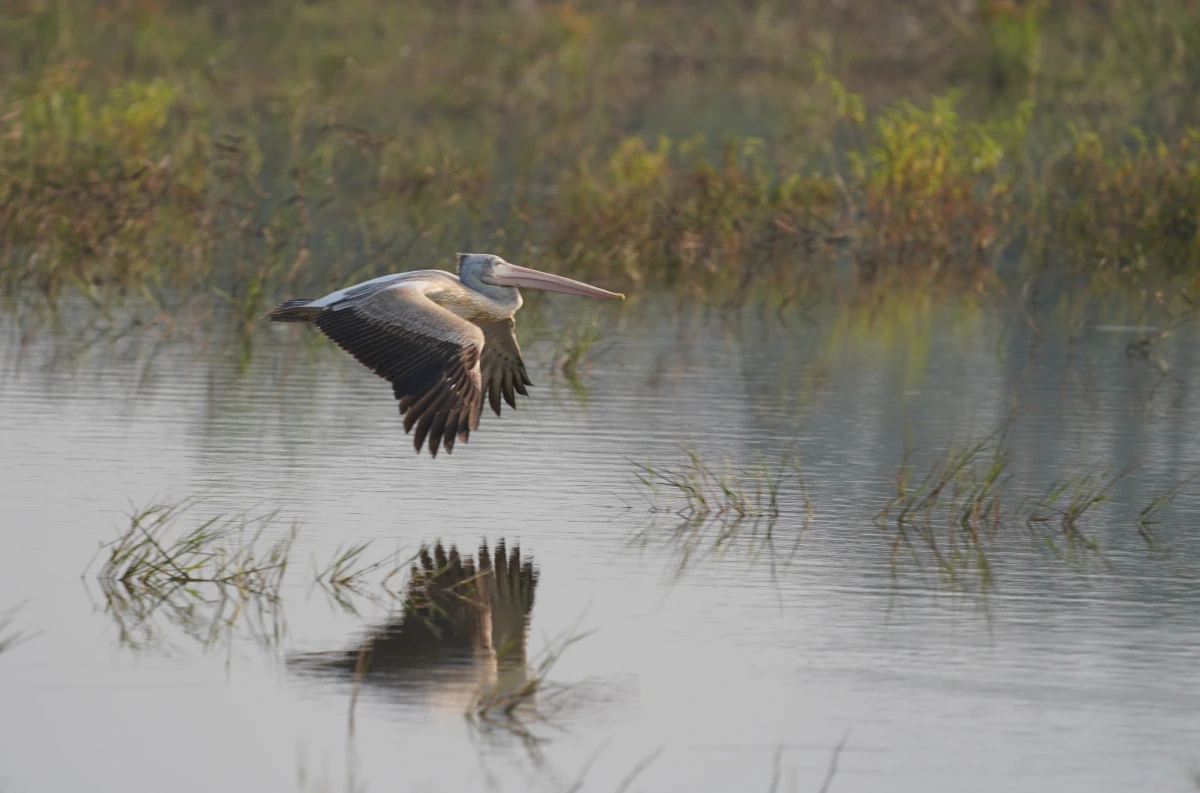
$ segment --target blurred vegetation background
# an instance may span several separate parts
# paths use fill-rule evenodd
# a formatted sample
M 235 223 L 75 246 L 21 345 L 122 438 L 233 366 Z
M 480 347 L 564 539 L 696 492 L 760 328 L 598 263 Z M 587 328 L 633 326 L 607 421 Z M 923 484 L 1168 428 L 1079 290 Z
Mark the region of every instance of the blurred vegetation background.
M 399 269 L 451 266 L 454 250 L 479 250 L 634 293 L 665 290 L 717 305 L 802 302 L 822 290 L 910 286 L 929 292 L 1011 291 L 1034 275 L 1085 281 L 1104 288 L 1190 295 L 1200 268 L 1197 86 L 1200 82 L 1200 3 L 1189 0 L 809 0 L 783 1 L 301 0 L 0 0 L 0 287 L 7 298 L 53 303 L 65 293 L 82 293 L 100 308 L 133 295 L 163 309 L 219 298 L 246 324 L 281 297 L 324 293 L 340 285 Z

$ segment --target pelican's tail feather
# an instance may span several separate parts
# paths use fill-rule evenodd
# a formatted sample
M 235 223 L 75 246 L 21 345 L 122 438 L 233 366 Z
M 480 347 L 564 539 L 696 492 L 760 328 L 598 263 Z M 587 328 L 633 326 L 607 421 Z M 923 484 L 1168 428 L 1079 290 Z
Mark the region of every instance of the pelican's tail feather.
M 287 322 L 312 322 L 324 309 L 320 307 L 314 307 L 308 306 L 314 299 L 306 298 L 286 300 L 264 316 L 272 321 Z

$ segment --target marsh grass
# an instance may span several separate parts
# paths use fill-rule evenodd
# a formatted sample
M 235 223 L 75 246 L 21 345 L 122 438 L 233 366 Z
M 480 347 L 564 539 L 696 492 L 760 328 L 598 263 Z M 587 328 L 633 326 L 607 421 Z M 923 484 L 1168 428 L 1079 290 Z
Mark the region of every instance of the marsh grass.
M 0 114 L 0 208 L 0 239 L 4 242 L 5 285 L 29 281 L 52 293 L 62 286 L 73 286 L 88 294 L 104 283 L 145 284 L 163 274 L 160 256 L 172 260 L 197 238 L 196 231 L 205 224 L 205 144 L 193 129 L 168 129 L 171 116 L 179 109 L 180 95 L 164 80 L 145 81 L 131 80 L 95 97 L 75 87 L 73 74 L 51 71 L 8 113 Z
M 1026 521 L 1032 527 L 1058 526 L 1058 539 L 1050 532 L 1040 532 L 1047 544 L 1056 551 L 1060 549 L 1060 542 L 1071 548 L 1078 546 L 1093 551 L 1099 550 L 1098 541 L 1083 530 L 1083 522 L 1087 515 L 1109 500 L 1112 489 L 1137 466 L 1132 466 L 1114 474 L 1094 468 L 1051 484 L 1044 496 L 1035 501 Z
M 760 461 L 757 465 L 738 469 L 729 461 L 719 464 L 710 463 L 696 447 L 682 446 L 680 450 L 682 461 L 662 464 L 633 461 L 634 475 L 650 505 L 651 511 L 670 511 L 686 519 L 714 520 L 731 522 L 749 518 L 777 518 L 780 514 L 779 490 L 788 482 L 794 479 L 803 493 L 807 512 L 811 515 L 811 507 L 798 458 L 789 453 L 782 455 L 777 462 Z
M 1106 562 L 1100 542 L 1088 525 L 1094 514 L 1111 499 L 1112 490 L 1138 467 L 1136 463 L 1114 473 L 1095 467 L 1052 481 L 1039 497 L 1022 497 L 1012 491 L 1010 458 L 1004 447 L 1005 436 L 1015 417 L 1010 417 L 1000 429 L 986 436 L 950 444 L 919 477 L 908 451 L 896 475 L 896 494 L 875 514 L 875 522 L 890 540 L 892 572 L 898 573 L 907 559 L 921 568 L 929 563 L 950 586 L 987 588 L 995 584 L 992 553 L 1008 543 L 1001 538 L 1019 536 L 1020 528 L 1038 545 L 1072 560 Z M 1135 519 L 1137 531 L 1152 549 L 1156 542 L 1152 529 L 1156 517 L 1192 479 L 1187 479 L 1157 494 Z
M 1200 478 L 1200 473 L 1179 481 L 1169 487 L 1155 493 L 1148 504 L 1139 511 L 1136 520 L 1136 526 L 1139 534 L 1150 549 L 1157 549 L 1161 548 L 1157 534 L 1153 528 L 1159 524 L 1161 513 L 1171 506 L 1177 496 L 1188 486 Z
M 406 555 L 399 550 L 374 561 L 368 561 L 367 552 L 372 544 L 368 541 L 338 548 L 325 566 L 315 571 L 315 581 L 331 600 L 345 611 L 358 614 L 355 598 L 364 597 L 377 602 L 383 595 L 394 600 L 402 597 L 404 578 L 397 579 L 421 553 Z M 401 587 L 391 585 L 394 580 L 402 581 Z
M 1033 105 L 1021 102 L 1008 118 L 985 122 L 963 119 L 954 94 L 933 98 L 928 108 L 900 100 L 869 116 L 862 97 L 847 91 L 836 79 L 820 73 L 812 87 L 838 114 L 847 148 L 840 153 L 849 165 L 842 173 L 812 162 L 784 168 L 763 139 L 749 138 L 726 141 L 717 160 L 696 140 L 676 141 L 661 135 L 653 144 L 638 136 L 624 138 L 602 163 L 584 159 L 566 176 L 560 192 L 565 198 L 549 210 L 550 249 L 569 269 L 587 272 L 616 265 L 637 284 L 669 283 L 724 304 L 739 305 L 765 287 L 788 295 L 814 286 L 847 254 L 853 257 L 861 281 L 934 272 L 975 285 L 990 278 L 990 264 L 1015 231 L 1009 222 L 1015 191 L 1010 160 L 1023 144 Z
M 275 542 L 263 545 L 264 533 L 277 516 L 273 514 L 251 520 L 213 517 L 186 531 L 178 532 L 175 525 L 191 504 L 184 502 L 174 505 L 154 505 L 129 515 L 129 527 L 117 539 L 102 547 L 103 562 L 98 575 L 101 581 L 149 590 L 160 590 L 168 587 L 201 584 L 229 585 L 244 592 L 274 597 L 278 594 L 295 534 L 294 530 Z
M 1200 132 L 1192 128 L 1173 138 L 1151 135 L 1135 128 L 1128 132 L 1134 143 L 1121 145 L 1091 132 L 1077 131 L 1072 151 L 1050 166 L 1048 183 L 1051 187 L 1045 219 L 1046 234 L 1053 235 L 1053 242 L 1043 241 L 1047 256 L 1068 256 L 1086 270 L 1137 282 L 1151 273 L 1193 276 L 1200 262 L 1200 216 L 1196 207 L 1200 205 Z
M 188 500 L 174 505 L 155 505 L 130 513 L 128 527 L 98 552 L 102 563 L 97 575 L 104 609 L 116 623 L 122 643 L 140 650 L 160 646 L 160 626 L 167 623 L 208 648 L 231 639 L 236 628 L 245 628 L 253 639 L 266 646 L 277 644 L 285 629 L 281 606 L 281 589 L 295 535 L 295 528 L 269 540 L 277 516 L 210 518 L 189 529 L 180 527 L 194 503 Z
M 951 445 L 936 459 L 924 475 L 919 475 L 911 461 L 911 451 L 907 452 L 896 476 L 896 493 L 875 516 L 876 523 L 891 539 L 891 560 L 894 570 L 906 556 L 920 564 L 923 557 L 931 558 L 940 574 L 954 585 L 975 576 L 982 587 L 992 583 L 992 568 L 986 552 L 987 545 L 1000 530 L 1005 514 L 1001 492 L 1007 479 L 1008 456 L 1002 447 L 1006 425 L 1001 430 L 979 439 Z
M 474 7 L 338 0 L 316 4 L 62 2 L 16 4 L 0 23 L 0 290 L 44 302 L 79 291 L 101 307 L 138 298 L 172 316 L 199 293 L 248 336 L 265 306 L 283 298 L 431 263 L 468 245 L 638 292 L 662 286 L 714 304 L 794 300 L 838 276 L 847 260 L 863 282 L 940 278 L 974 291 L 995 285 L 994 263 L 1014 241 L 1026 241 L 1042 262 L 1068 261 L 1085 272 L 1121 271 L 1136 281 L 1195 273 L 1195 94 L 1196 10 L 1192 3 L 972 3 L 962 8 L 870 2 L 844 8 L 808 1 L 792 8 L 712 0 L 697 9 L 656 1 L 617 11 L 607 4 L 484 4 Z M 703 112 L 743 97 L 762 105 L 766 124 L 712 123 L 738 114 Z M 663 99 L 691 85 L 698 101 L 666 112 Z M 1057 144 L 1070 129 L 1076 143 L 1065 155 Z
M 738 469 L 729 460 L 721 464 L 712 463 L 695 447 L 681 446 L 681 460 L 671 463 L 633 462 L 635 479 L 653 514 L 667 512 L 680 519 L 664 527 L 656 519 L 634 535 L 633 542 L 641 546 L 666 543 L 674 555 L 673 575 L 680 578 L 699 559 L 741 553 L 751 565 L 766 560 L 773 574 L 794 557 L 813 517 L 813 507 L 798 457 L 788 452 L 772 463 L 764 459 L 752 466 Z M 787 521 L 787 532 L 779 532 L 784 511 L 780 497 L 785 488 L 793 488 L 800 503 L 795 519 Z
M 1009 161 L 1021 150 L 1033 109 L 1032 101 L 1019 103 L 1010 117 L 995 121 L 969 121 L 960 114 L 956 94 L 932 98 L 928 109 L 903 101 L 883 110 L 859 135 L 866 141 L 862 149 L 849 151 L 850 171 L 855 177 L 861 243 L 855 249 L 855 259 L 865 280 L 872 281 L 885 274 L 955 270 L 950 273 L 972 284 L 990 278 L 995 253 L 1003 248 L 1016 230 L 1010 221 L 1016 187 L 1013 167 Z M 853 111 L 852 120 L 861 127 L 867 123 L 860 110 Z

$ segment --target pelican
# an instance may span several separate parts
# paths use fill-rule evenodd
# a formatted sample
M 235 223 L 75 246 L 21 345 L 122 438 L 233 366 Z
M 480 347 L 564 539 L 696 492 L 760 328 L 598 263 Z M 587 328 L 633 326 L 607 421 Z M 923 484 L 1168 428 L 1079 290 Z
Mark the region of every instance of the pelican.
M 512 264 L 493 254 L 459 253 L 456 275 L 440 270 L 422 270 L 383 276 L 314 299 L 289 299 L 265 315 L 272 321 L 310 323 L 359 361 L 392 384 L 406 433 L 413 431 L 414 447 L 419 454 L 427 439 L 430 453 L 435 458 L 440 447 L 451 454 L 456 439 L 467 442 L 470 432 L 478 428 L 485 393 L 496 416 L 501 414 L 501 397 L 515 409 L 515 393 L 528 396 L 525 386 L 531 385 L 515 334 L 514 315 L 523 303 L 518 287 L 621 300 L 626 296 L 570 279 Z

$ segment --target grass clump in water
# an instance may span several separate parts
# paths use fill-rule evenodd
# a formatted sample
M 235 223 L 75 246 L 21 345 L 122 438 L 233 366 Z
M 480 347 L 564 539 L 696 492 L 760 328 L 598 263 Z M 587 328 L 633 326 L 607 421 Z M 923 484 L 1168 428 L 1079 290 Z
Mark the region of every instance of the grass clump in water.
M 904 556 L 920 565 L 929 559 L 948 582 L 958 587 L 973 579 L 984 589 L 994 583 L 991 553 L 1002 532 L 1023 525 L 1035 539 L 1057 553 L 1064 550 L 1099 554 L 1100 542 L 1086 530 L 1086 520 L 1101 505 L 1110 500 L 1112 489 L 1137 466 L 1131 466 L 1113 475 L 1094 468 L 1050 483 L 1042 497 L 1016 500 L 1015 506 L 1007 506 L 1010 458 L 1004 447 L 1004 437 L 1012 418 L 1001 429 L 985 437 L 949 446 L 919 480 L 907 455 L 897 475 L 897 492 L 875 516 L 876 524 L 891 538 L 893 571 L 897 571 Z M 1138 517 L 1138 530 L 1151 546 L 1154 537 L 1144 519 L 1150 519 L 1174 497 L 1177 488 L 1160 494 Z
M 905 553 L 920 564 L 923 557 L 931 556 L 940 573 L 955 584 L 974 572 L 983 586 L 992 583 L 992 572 L 985 545 L 999 532 L 1004 514 L 1001 495 L 1009 460 L 1002 446 L 1002 430 L 984 438 L 949 447 L 919 480 L 914 478 L 915 471 L 907 456 L 897 475 L 896 494 L 874 517 L 880 529 L 892 536 L 892 564 L 895 569 Z
M 784 483 L 793 478 L 803 484 L 798 458 L 787 453 L 774 465 L 764 461 L 748 469 L 736 469 L 729 461 L 718 467 L 708 462 L 695 447 L 681 447 L 683 459 L 680 463 L 659 465 L 649 462 L 633 462 L 636 477 L 655 511 L 669 511 L 689 519 L 718 519 L 733 520 L 762 517 L 778 517 L 780 513 L 779 492 Z
M 266 526 L 274 519 L 273 515 L 256 520 L 253 529 L 246 521 L 224 520 L 219 516 L 203 522 L 195 528 L 172 536 L 175 523 L 187 505 L 155 505 L 131 514 L 129 528 L 115 540 L 104 547 L 105 557 L 99 573 L 100 580 L 127 587 L 161 591 L 168 587 L 201 584 L 229 585 L 248 593 L 276 596 L 286 569 L 294 532 L 265 547 L 260 545 Z
M 784 510 L 781 495 L 785 487 L 792 486 L 797 490 L 803 517 L 792 547 L 793 555 L 813 517 L 812 505 L 798 458 L 788 452 L 773 464 L 764 460 L 755 466 L 739 470 L 727 461 L 723 466 L 713 466 L 695 447 L 681 447 L 683 461 L 672 464 L 634 462 L 636 480 L 642 488 L 653 512 L 669 512 L 683 519 L 665 532 L 652 528 L 639 532 L 637 541 L 643 544 L 664 538 L 676 553 L 675 574 L 680 575 L 701 554 L 720 554 L 733 547 L 747 548 L 753 562 L 765 554 L 774 572 L 776 561 L 776 529 Z
M 281 589 L 295 535 L 295 528 L 270 541 L 266 535 L 276 515 L 253 518 L 209 518 L 190 530 L 178 528 L 192 501 L 174 505 L 154 505 L 130 514 L 128 527 L 116 539 L 101 548 L 98 578 L 105 610 L 117 624 L 122 643 L 142 650 L 157 644 L 159 620 L 174 626 L 207 647 L 231 636 L 237 624 L 247 625 L 252 636 L 262 644 L 273 644 L 282 636 Z
M 1167 488 L 1156 493 L 1148 504 L 1140 510 L 1136 519 L 1137 530 L 1149 548 L 1154 549 L 1159 547 L 1158 538 L 1154 528 L 1160 521 L 1159 517 L 1161 513 L 1171 505 L 1182 490 L 1200 477 L 1200 473 L 1182 480 Z
M 1079 545 L 1088 550 L 1099 550 L 1098 542 L 1082 530 L 1081 523 L 1085 517 L 1100 505 L 1110 500 L 1110 494 L 1115 485 L 1132 471 L 1132 466 L 1113 475 L 1095 468 L 1052 484 L 1044 497 L 1036 501 L 1026 520 L 1031 527 L 1057 524 L 1066 543 L 1070 546 Z M 1052 535 L 1043 535 L 1050 547 L 1057 549 L 1057 544 Z
M 390 587 L 390 582 L 408 566 L 418 556 L 412 555 L 405 557 L 398 551 L 373 562 L 365 561 L 364 557 L 372 542 L 368 541 L 339 548 L 325 566 L 316 572 L 316 582 L 330 598 L 344 610 L 357 614 L 353 597 L 365 595 L 372 598 L 368 590 L 369 580 L 379 575 L 376 586 L 390 597 L 399 598 L 398 592 Z

